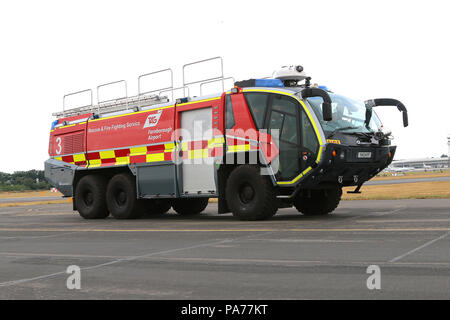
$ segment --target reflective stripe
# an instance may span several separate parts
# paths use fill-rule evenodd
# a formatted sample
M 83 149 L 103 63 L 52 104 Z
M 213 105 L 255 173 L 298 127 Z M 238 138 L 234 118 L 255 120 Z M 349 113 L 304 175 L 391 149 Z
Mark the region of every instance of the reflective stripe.
M 292 184 L 298 181 L 301 177 L 305 176 L 308 172 L 312 170 L 312 169 L 313 168 L 309 167 L 302 172 L 302 173 L 292 180 L 290 181 L 277 181 L 277 184 L 282 185 L 287 185 Z
M 232 145 L 228 145 L 228 149 L 227 152 L 238 152 L 249 151 L 250 149 L 250 144 L 248 143 L 249 144 Z

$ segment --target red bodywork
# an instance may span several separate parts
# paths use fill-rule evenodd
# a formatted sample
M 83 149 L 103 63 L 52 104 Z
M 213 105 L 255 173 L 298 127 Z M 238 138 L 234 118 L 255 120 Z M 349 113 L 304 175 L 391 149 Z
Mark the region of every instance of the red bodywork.
M 224 134 L 225 92 L 219 97 L 159 107 L 155 105 L 153 109 L 128 113 L 96 119 L 92 119 L 92 113 L 71 117 L 58 119 L 58 124 L 68 123 L 70 124 L 57 127 L 50 132 L 49 153 L 50 157 L 79 166 L 89 168 L 102 167 L 159 161 L 173 161 L 175 142 L 180 138 L 174 129 L 180 128 L 180 112 L 188 110 L 204 108 L 212 108 L 213 138 L 224 138 L 221 144 L 212 144 L 209 140 L 191 142 L 183 150 L 183 158 L 187 158 L 189 150 L 207 149 L 210 157 L 223 156 L 224 141 L 228 147 L 249 144 L 248 150 L 256 150 L 260 148 L 269 163 L 278 153 L 278 149 L 271 142 L 270 136 L 257 131 L 242 92 L 231 94 L 235 122 L 235 126 L 228 133 Z M 253 145 L 250 140 L 257 141 Z

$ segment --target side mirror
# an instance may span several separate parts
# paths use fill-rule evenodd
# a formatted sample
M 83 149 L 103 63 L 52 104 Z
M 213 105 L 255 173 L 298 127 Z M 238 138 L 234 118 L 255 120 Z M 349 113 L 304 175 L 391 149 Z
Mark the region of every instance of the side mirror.
M 395 99 L 381 98 L 383 99 L 376 99 L 365 101 L 366 108 L 370 111 L 366 111 L 366 124 L 367 126 L 370 121 L 371 113 L 371 109 L 374 107 L 379 106 L 396 106 L 399 111 L 402 112 L 403 120 L 403 124 L 405 128 L 409 125 L 408 118 L 407 110 L 405 106 L 399 101 Z
M 331 121 L 332 119 L 332 108 L 331 103 L 327 102 L 323 102 L 322 106 L 323 120 L 326 121 Z
M 403 114 L 403 121 L 404 127 L 407 127 L 409 124 L 407 111 L 406 110 L 402 112 Z

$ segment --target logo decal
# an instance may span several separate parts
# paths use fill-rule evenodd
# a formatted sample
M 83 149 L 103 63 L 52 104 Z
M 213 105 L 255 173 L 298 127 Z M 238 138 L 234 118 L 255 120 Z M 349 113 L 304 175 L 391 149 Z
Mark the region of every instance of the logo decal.
M 327 143 L 341 144 L 341 142 L 342 141 L 338 140 L 327 139 Z
M 162 114 L 162 111 L 164 110 L 158 110 L 157 113 L 149 114 L 147 118 L 143 128 L 153 127 L 157 125 Z

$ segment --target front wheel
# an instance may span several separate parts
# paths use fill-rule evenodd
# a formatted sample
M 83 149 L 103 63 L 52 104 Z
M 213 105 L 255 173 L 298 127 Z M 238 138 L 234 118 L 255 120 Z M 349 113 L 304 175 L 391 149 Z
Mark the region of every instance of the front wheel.
M 227 203 L 234 216 L 241 220 L 263 220 L 272 217 L 276 212 L 278 208 L 278 203 L 274 187 L 268 177 L 261 175 L 259 166 L 243 165 L 234 169 L 231 173 L 227 181 L 226 188 L 226 197 Z
M 342 189 L 338 187 L 333 188 L 317 190 L 311 190 L 307 192 L 300 193 L 294 200 L 294 204 L 297 210 L 301 213 L 305 215 L 325 215 L 335 210 L 339 204 L 342 194 Z

